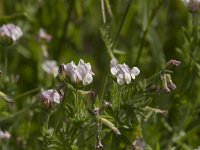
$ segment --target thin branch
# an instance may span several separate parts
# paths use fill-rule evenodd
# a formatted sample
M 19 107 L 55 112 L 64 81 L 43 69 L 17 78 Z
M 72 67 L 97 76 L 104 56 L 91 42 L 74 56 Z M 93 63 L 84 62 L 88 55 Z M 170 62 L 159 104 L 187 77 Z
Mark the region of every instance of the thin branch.
M 101 9 L 103 21 L 104 24 L 106 24 L 106 20 L 105 7 L 104 0 L 101 0 Z
M 66 92 L 67 88 L 65 88 L 63 99 L 59 110 L 58 109 L 59 113 L 58 111 L 58 117 L 56 123 L 56 125 L 53 131 L 53 133 L 51 137 L 52 140 L 56 132 L 58 125 L 60 121 L 60 118 L 62 110 L 64 106 L 65 99 L 66 95 Z
M 127 18 L 128 11 L 129 11 L 132 0 L 128 0 L 126 3 L 126 6 L 124 14 L 122 19 L 118 30 L 116 35 L 112 46 L 112 51 L 114 49 L 116 45 L 119 38 L 120 33 L 125 22 L 126 16 Z
M 138 65 L 139 63 L 139 62 L 142 52 L 144 46 L 144 42 L 145 42 L 147 34 L 150 28 L 150 26 L 157 13 L 157 12 L 161 6 L 162 5 L 162 1 L 159 1 L 159 3 L 155 8 L 151 14 L 150 18 L 146 27 L 143 32 L 141 40 L 139 47 L 138 52 L 136 59 L 135 65 Z

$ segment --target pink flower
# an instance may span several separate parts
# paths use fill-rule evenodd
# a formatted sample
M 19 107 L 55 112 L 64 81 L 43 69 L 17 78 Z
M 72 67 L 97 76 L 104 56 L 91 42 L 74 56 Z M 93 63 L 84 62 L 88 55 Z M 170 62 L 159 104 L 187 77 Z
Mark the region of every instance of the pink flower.
M 4 45 L 11 45 L 15 42 L 21 37 L 22 37 L 23 34 L 20 28 L 19 27 L 12 24 L 7 24 L 0 27 L 0 43 Z
M 38 34 L 39 39 L 49 41 L 51 41 L 52 37 L 51 35 L 46 33 L 46 31 L 42 28 L 40 28 Z
M 56 91 L 58 90 L 52 89 L 44 91 L 42 88 L 41 93 L 41 101 L 44 107 L 45 106 L 47 108 L 53 108 L 55 105 L 60 103 L 62 99 L 62 96 Z
M 43 62 L 42 67 L 42 68 L 46 73 L 54 75 L 55 78 L 58 74 L 58 68 L 57 64 L 55 60 L 47 60 Z
M 92 72 L 90 63 L 86 63 L 81 59 L 78 64 L 77 66 L 73 61 L 65 65 L 66 64 L 62 64 L 60 67 L 60 68 L 59 72 L 63 74 L 64 74 L 68 79 L 69 77 L 71 82 L 76 84 L 80 86 L 85 86 L 91 83 L 92 83 L 93 79 L 93 77 L 94 73 Z
M 195 12 L 199 10 L 199 8 L 200 0 L 182 0 L 182 1 L 186 7 L 187 7 L 190 12 Z
M 9 132 L 6 131 L 2 132 L 4 131 L 0 131 L 0 139 L 6 140 L 10 139 L 11 136 Z
M 139 75 L 140 71 L 137 67 L 133 67 L 131 70 L 125 63 L 123 64 L 118 64 L 116 59 L 113 58 L 111 61 L 111 67 L 110 72 L 111 70 L 111 74 L 117 78 L 117 83 L 120 85 L 122 85 L 126 83 L 126 84 L 130 84 L 131 82 L 131 78 L 134 79 L 135 79 L 135 77 Z

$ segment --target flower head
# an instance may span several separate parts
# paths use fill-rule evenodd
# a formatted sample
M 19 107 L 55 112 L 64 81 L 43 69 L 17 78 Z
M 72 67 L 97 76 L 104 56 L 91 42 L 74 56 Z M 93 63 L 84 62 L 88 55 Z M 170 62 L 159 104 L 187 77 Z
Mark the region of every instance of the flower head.
M 55 60 L 47 60 L 45 61 L 44 61 L 42 65 L 42 69 L 47 73 L 49 74 L 53 74 L 55 78 L 58 74 L 58 68 L 57 64 Z
M 8 45 L 12 45 L 14 43 L 23 35 L 21 29 L 19 27 L 12 24 L 7 24 L 0 27 L 0 44 L 10 46 Z
M 140 71 L 137 67 L 133 67 L 131 70 L 125 63 L 123 64 L 118 64 L 116 59 L 113 58 L 111 61 L 111 68 L 110 70 L 112 75 L 116 77 L 117 79 L 117 83 L 120 85 L 122 85 L 126 83 L 126 84 L 130 84 L 131 80 L 132 79 L 130 78 L 135 79 L 135 77 L 139 75 Z
M 56 105 L 54 104 L 59 104 L 61 102 L 62 98 L 62 96 L 56 91 L 58 90 L 52 89 L 44 91 L 42 88 L 41 93 L 41 101 L 44 107 L 45 106 L 47 108 L 52 108 Z
M 182 1 L 186 7 L 187 7 L 189 11 L 193 13 L 198 11 L 199 9 L 200 0 L 182 0 Z
M 93 77 L 94 73 L 92 72 L 90 63 L 86 63 L 81 59 L 78 64 L 77 66 L 72 60 L 70 63 L 66 64 L 62 64 L 59 69 L 59 73 L 63 75 L 64 75 L 64 77 L 67 81 L 72 83 L 79 87 L 88 85 L 89 84 L 93 81 Z
M 6 140 L 10 139 L 11 136 L 9 132 L 6 131 L 2 132 L 4 131 L 0 131 L 0 139 Z

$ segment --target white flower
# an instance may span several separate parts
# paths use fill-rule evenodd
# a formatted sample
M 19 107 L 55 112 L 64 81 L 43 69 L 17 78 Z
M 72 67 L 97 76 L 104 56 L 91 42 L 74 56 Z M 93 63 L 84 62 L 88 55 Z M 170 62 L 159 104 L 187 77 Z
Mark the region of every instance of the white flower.
M 187 7 L 190 12 L 195 12 L 199 10 L 200 0 L 182 0 L 182 1 L 186 7 Z
M 22 37 L 23 34 L 20 28 L 19 27 L 12 24 L 7 24 L 0 27 L 0 43 L 4 45 L 10 45 L 17 41 L 20 37 Z
M 5 140 L 10 139 L 11 136 L 9 132 L 6 131 L 2 132 L 4 131 L 0 131 L 0 139 L 4 139 Z
M 111 68 L 110 70 L 112 75 L 116 77 L 117 79 L 118 84 L 121 85 L 126 84 L 124 83 L 129 84 L 130 84 L 131 80 L 132 79 L 130 78 L 135 79 L 135 77 L 139 75 L 140 71 L 137 67 L 133 67 L 131 70 L 125 63 L 123 64 L 118 64 L 116 59 L 114 57 L 111 61 Z
M 44 61 L 42 65 L 42 69 L 47 73 L 49 74 L 53 74 L 55 78 L 58 74 L 58 68 L 57 64 L 55 60 L 47 60 L 45 61 Z
M 84 86 L 89 84 L 93 81 L 93 77 L 94 73 L 92 72 L 90 63 L 85 63 L 81 58 L 79 62 L 77 66 L 73 61 L 65 65 L 66 64 L 62 64 L 60 68 L 60 72 L 65 74 L 66 76 L 70 78 L 71 82 L 76 84 L 78 85 L 82 85 Z
M 41 93 L 41 101 L 44 106 L 48 108 L 52 108 L 56 105 L 54 104 L 59 104 L 61 102 L 62 98 L 62 96 L 56 91 L 58 90 L 52 89 L 44 91 L 42 88 Z

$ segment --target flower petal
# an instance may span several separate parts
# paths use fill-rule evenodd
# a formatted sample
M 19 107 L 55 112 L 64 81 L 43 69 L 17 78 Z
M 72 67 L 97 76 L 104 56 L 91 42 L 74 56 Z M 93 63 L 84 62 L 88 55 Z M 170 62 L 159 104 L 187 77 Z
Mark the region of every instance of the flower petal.
M 111 66 L 115 66 L 117 64 L 117 60 L 115 58 L 111 58 L 113 59 L 110 61 Z
M 117 77 L 117 81 L 119 85 L 123 85 L 125 83 L 123 79 L 123 74 L 119 74 Z
M 134 80 L 136 75 L 137 77 L 140 73 L 140 71 L 137 67 L 133 67 L 131 70 L 131 75 Z
M 116 76 L 118 72 L 118 71 L 117 67 L 111 67 L 111 69 L 110 70 L 112 75 Z
M 85 85 L 90 84 L 93 80 L 93 78 L 91 74 L 89 73 L 88 72 L 83 80 L 83 85 Z
M 131 81 L 131 75 L 129 73 L 125 73 L 124 76 L 126 82 L 128 85 Z

